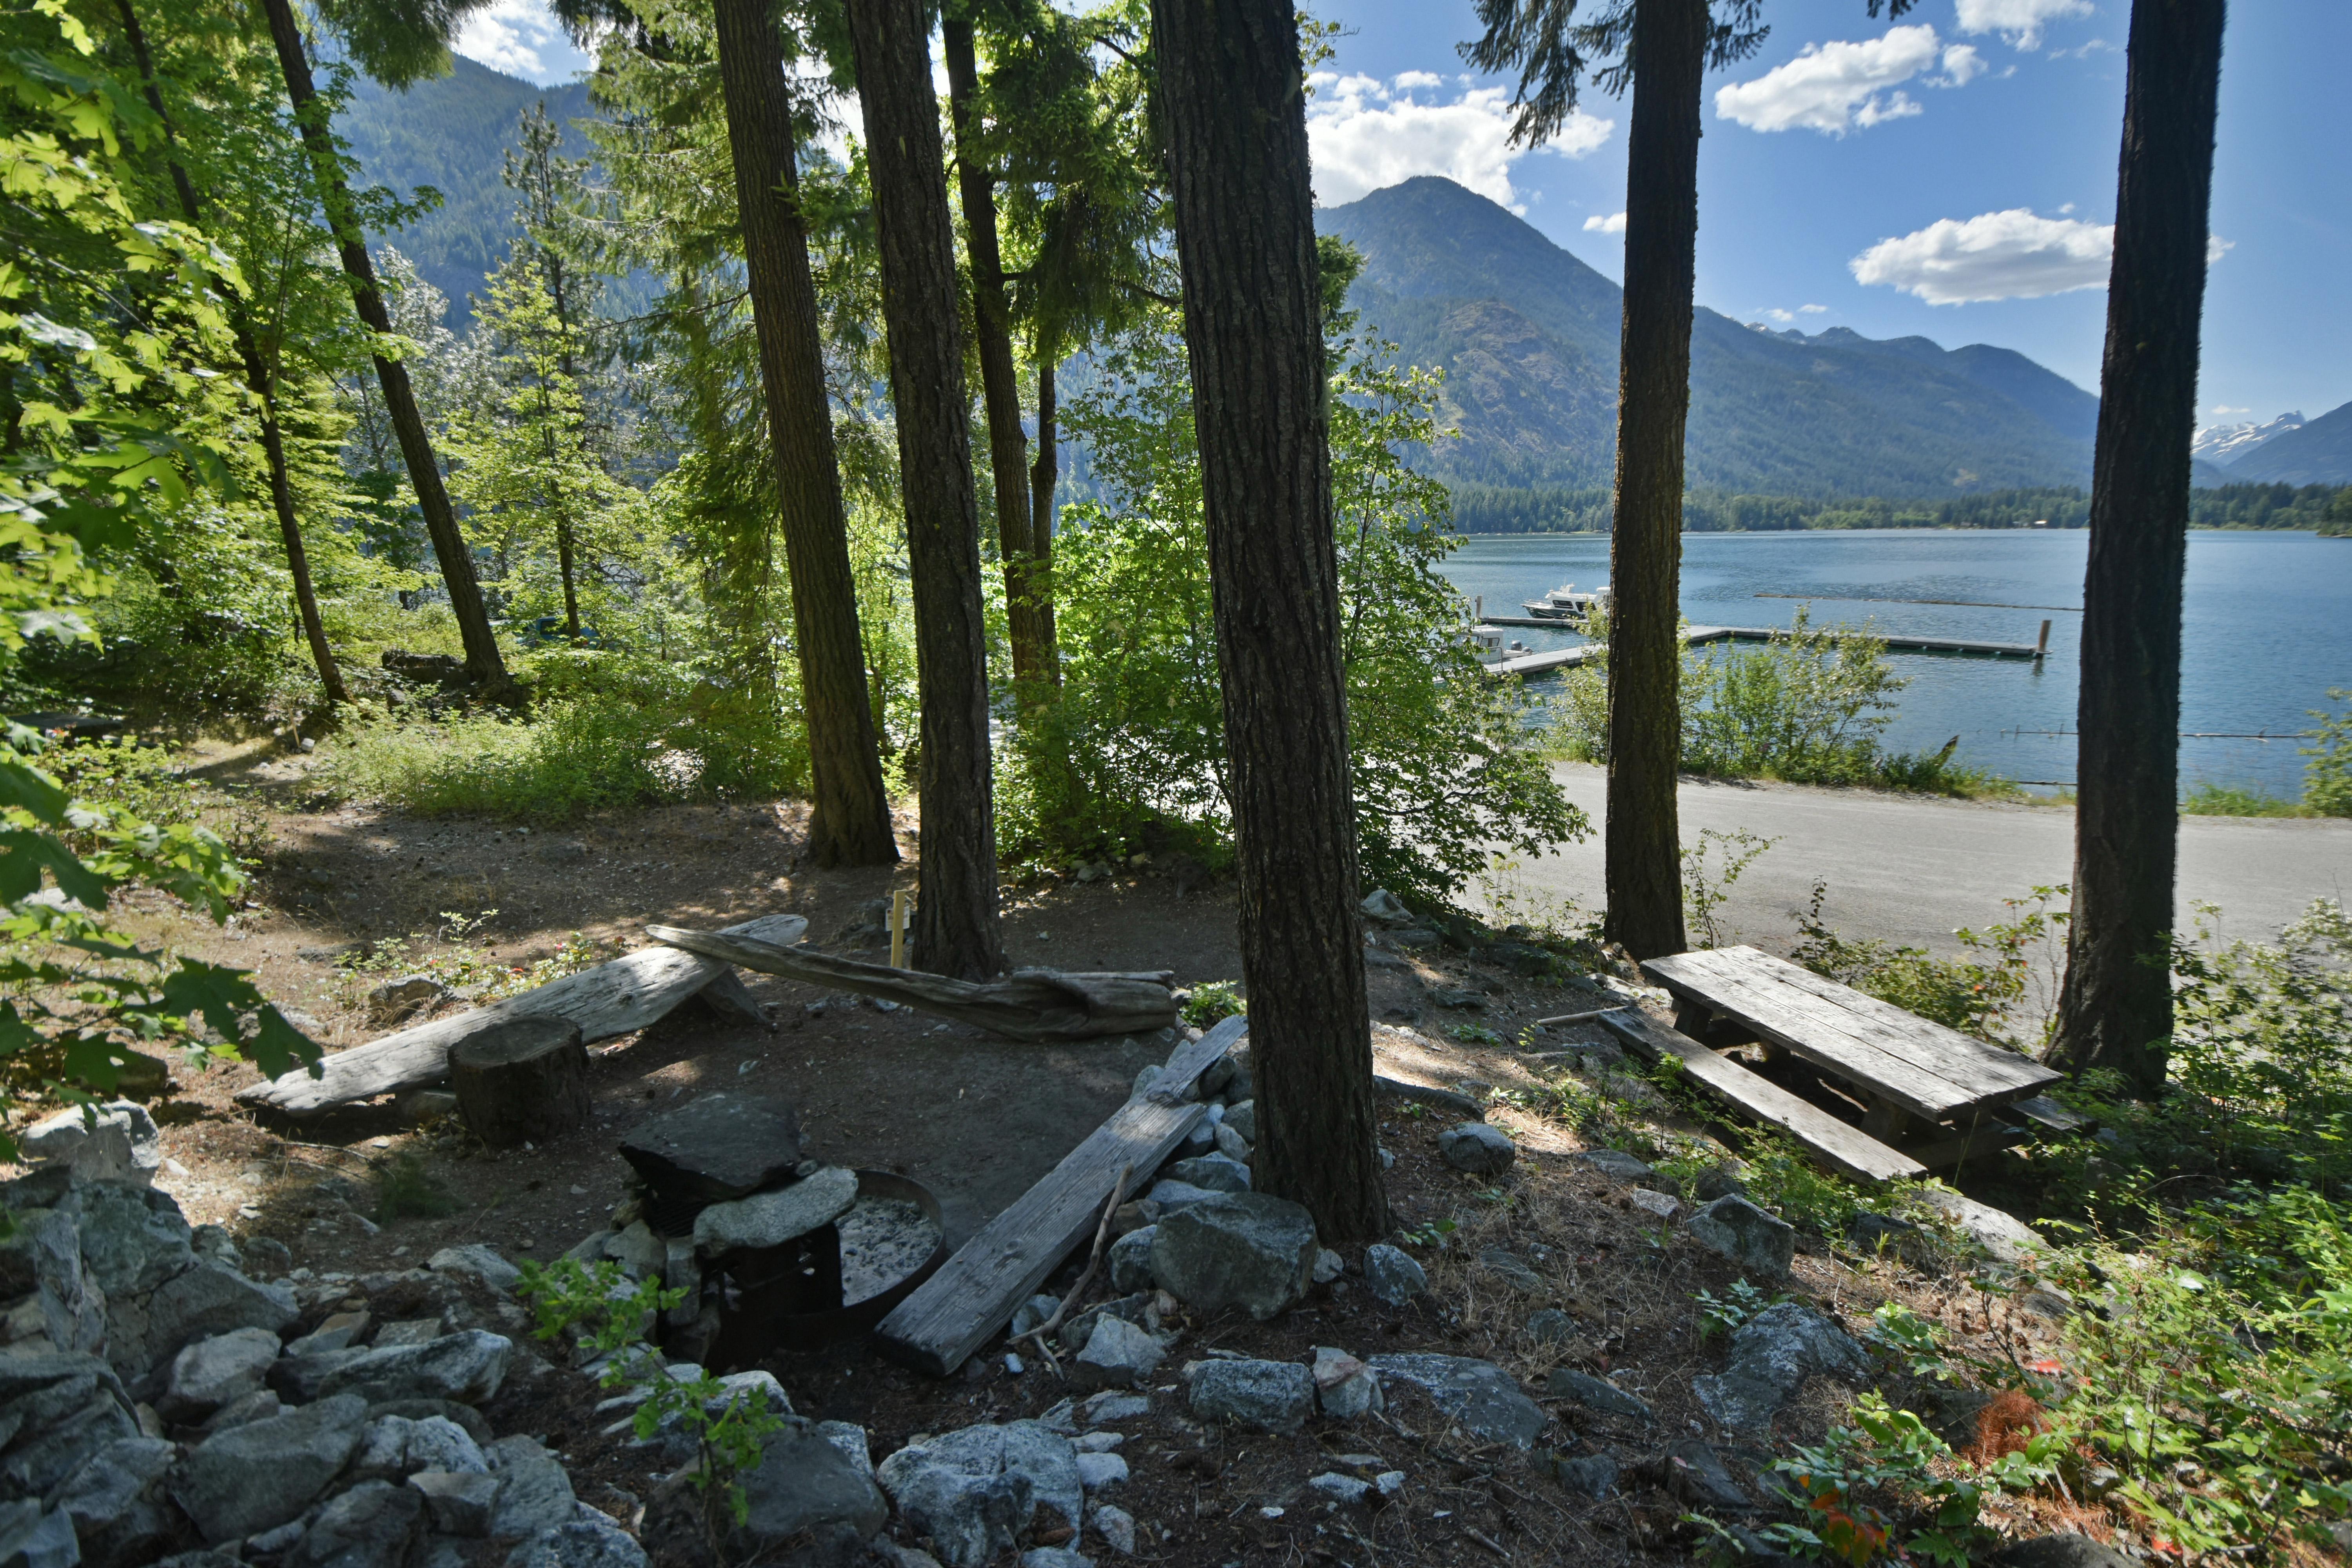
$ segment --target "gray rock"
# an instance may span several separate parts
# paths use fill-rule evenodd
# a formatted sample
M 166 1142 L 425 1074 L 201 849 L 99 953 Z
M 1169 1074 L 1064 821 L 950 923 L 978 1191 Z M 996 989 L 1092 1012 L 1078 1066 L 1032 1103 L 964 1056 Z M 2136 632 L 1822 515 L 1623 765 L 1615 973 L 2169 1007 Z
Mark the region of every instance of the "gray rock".
M 1317 1285 L 1328 1285 L 1339 1279 L 1345 1272 L 1346 1265 L 1344 1257 L 1334 1249 L 1318 1247 L 1311 1270 L 1311 1281 Z
M 239 1247 L 243 1257 L 241 1267 L 244 1273 L 254 1279 L 280 1279 L 294 1268 L 291 1250 L 283 1243 L 269 1237 L 247 1235 Z
M 1387 889 L 1381 889 L 1366 895 L 1360 901 L 1360 910 L 1367 919 L 1383 925 L 1394 927 L 1410 926 L 1417 920 L 1410 909 Z
M 782 1100 L 715 1092 L 640 1124 L 619 1144 L 622 1156 L 656 1190 L 709 1202 L 729 1201 L 767 1188 L 790 1177 L 802 1160 L 798 1110 Z
M 170 1479 L 171 1492 L 209 1543 L 227 1542 L 297 1520 L 345 1466 L 359 1444 L 366 1412 L 364 1400 L 343 1394 L 213 1436 L 182 1459 Z
M 131 1399 L 112 1370 L 92 1355 L 17 1351 L 0 1354 L 0 1439 L 6 1440 L 5 1457 L 0 1457 L 0 1497 L 46 1496 L 110 1443 L 141 1435 Z
M 359 1361 L 373 1353 L 367 1347 L 352 1347 L 286 1355 L 266 1369 L 265 1377 L 269 1387 L 292 1404 L 307 1404 L 319 1397 L 326 1379 L 336 1371 Z
M 1499 1130 L 1483 1122 L 1464 1122 L 1441 1133 L 1438 1141 L 1441 1156 L 1448 1165 L 1471 1173 L 1496 1174 L 1510 1168 L 1516 1160 L 1517 1149 L 1512 1140 Z
M 1111 1244 L 1105 1257 L 1112 1289 L 1126 1293 L 1150 1289 L 1155 1282 L 1150 1271 L 1150 1250 L 1158 1233 L 1156 1226 L 1145 1226 L 1126 1234 Z
M 1709 1166 L 1698 1173 L 1692 1184 L 1692 1195 L 1702 1204 L 1725 1196 L 1747 1195 L 1748 1188 L 1736 1169 L 1727 1163 Z
M 1084 1496 L 1075 1452 L 1067 1439 L 1034 1422 L 1007 1426 L 982 1426 L 965 1428 L 898 1451 L 877 1467 L 876 1478 L 914 1532 L 930 1535 L 940 1561 L 950 1568 L 977 1568 L 1009 1549 L 1038 1507 L 1049 1506 L 1076 1528 L 1082 1521 Z
M 9 1568 L 75 1568 L 81 1559 L 71 1519 L 61 1510 L 44 1512 L 38 1498 L 26 1498 L 0 1504 L 0 1563 Z
M 116 1182 L 100 1182 L 80 1188 L 78 1226 L 85 1276 L 110 1300 L 150 1292 L 195 1264 L 190 1228 L 171 1198 L 150 1188 Z
M 1150 1249 L 1150 1269 L 1155 1280 L 1192 1309 L 1205 1315 L 1234 1307 L 1244 1308 L 1256 1321 L 1267 1321 L 1302 1299 L 1309 1284 L 1318 1246 L 1312 1219 L 1300 1205 L 1265 1194 L 1248 1193 L 1222 1195 L 1163 1215 Z
M 1391 1244 L 1381 1243 L 1367 1247 L 1363 1266 L 1367 1284 L 1377 1301 L 1390 1308 L 1401 1307 L 1428 1291 L 1427 1277 L 1422 1266 L 1407 1253 Z
M 1162 1218 L 1168 1214 L 1203 1202 L 1219 1195 L 1213 1191 L 1171 1179 L 1157 1181 L 1147 1195 L 1148 1202 L 1156 1207 L 1156 1214 Z
M 479 1329 L 445 1335 L 425 1344 L 367 1351 L 354 1360 L 336 1365 L 320 1381 L 320 1393 L 326 1395 L 347 1392 L 360 1394 L 371 1403 L 419 1398 L 443 1399 L 478 1405 L 494 1396 L 503 1381 L 514 1346 L 506 1337 Z
M 499 1481 L 486 1472 L 457 1472 L 432 1469 L 415 1472 L 405 1478 L 405 1484 L 424 1497 L 435 1531 L 468 1539 L 488 1536 Z
M 385 1481 L 365 1481 L 331 1499 L 284 1560 L 292 1568 L 403 1568 L 412 1543 L 425 1521 L 425 1500 L 417 1490 Z
M 1649 1181 L 1655 1179 L 1655 1172 L 1648 1163 L 1629 1153 L 1615 1150 L 1588 1150 L 1571 1155 L 1570 1159 L 1614 1180 L 1628 1183 Z
M 1108 1487 L 1124 1483 L 1129 1479 L 1129 1469 L 1126 1459 L 1115 1452 L 1079 1451 L 1075 1458 L 1083 1490 L 1091 1495 Z
M 1790 1226 L 1735 1194 L 1710 1202 L 1692 1215 L 1685 1225 L 1690 1235 L 1705 1246 L 1747 1270 L 1772 1277 L 1785 1276 L 1793 1261 L 1796 1234 Z
M 428 1318 L 385 1323 L 378 1329 L 371 1342 L 371 1348 L 380 1350 L 427 1344 L 448 1331 L 446 1321 L 441 1318 Z
M 266 1419 L 281 1413 L 285 1404 L 276 1392 L 265 1389 L 249 1394 L 225 1406 L 204 1425 L 207 1433 L 216 1433 L 257 1420 Z
M 1072 1384 L 1078 1389 L 1130 1388 L 1147 1380 L 1165 1358 L 1165 1350 L 1150 1332 L 1118 1317 L 1098 1318 L 1071 1368 Z
M 70 1519 L 83 1563 L 93 1568 L 116 1568 L 150 1560 L 180 1531 L 183 1517 L 168 1497 L 163 1479 L 178 1456 L 177 1445 L 159 1438 L 135 1437 L 115 1441 L 95 1454 L 69 1479 L 54 1500 L 55 1509 Z
M 1244 1098 L 1229 1105 L 1219 1125 L 1231 1130 L 1236 1135 L 1253 1146 L 1260 1138 L 1254 1099 Z
M 1053 1319 L 1060 1305 L 1059 1299 L 1051 1295 L 1041 1293 L 1033 1296 L 1015 1310 L 1008 1329 L 1008 1336 L 1016 1341 L 1031 1334 Z
M 1136 1551 L 1137 1535 L 1136 1521 L 1132 1514 L 1114 1505 L 1103 1504 L 1096 1507 L 1089 1515 L 1088 1525 L 1112 1550 L 1123 1555 L 1133 1555 Z
M 109 1360 L 127 1376 L 137 1377 L 194 1341 L 251 1327 L 279 1333 L 299 1316 L 293 1293 L 284 1286 L 259 1284 L 212 1259 L 202 1259 L 144 1296 L 109 1297 L 107 1310 Z
M 349 1473 L 361 1479 L 400 1480 L 415 1472 L 429 1470 L 460 1473 L 487 1473 L 488 1461 L 470 1434 L 444 1417 L 416 1419 L 393 1415 L 377 1415 L 363 1428 L 361 1443 L 350 1463 Z
M 576 1502 L 568 1474 L 560 1461 L 535 1440 L 526 1436 L 510 1436 L 491 1445 L 485 1455 L 500 1483 L 492 1510 L 490 1534 L 495 1541 L 528 1541 L 571 1524 L 576 1517 Z
M 1768 1309 L 1733 1332 L 1725 1373 L 1692 1379 L 1692 1392 L 1709 1415 L 1726 1427 L 1745 1432 L 1761 1430 L 1809 1375 L 1818 1373 L 1858 1380 L 1870 1375 L 1867 1352 L 1835 1323 L 1801 1302 L 1782 1302 Z
M 1019 1559 L 1020 1568 L 1094 1568 L 1093 1562 L 1076 1550 L 1061 1547 L 1037 1547 L 1023 1552 Z
M 43 1207 L 17 1211 L 14 1231 L 0 1241 L 0 1300 L 31 1296 L 29 1313 L 56 1352 L 68 1353 L 102 1352 L 108 1335 L 106 1298 L 87 1277 L 81 1258 L 80 1242 L 71 1213 Z M 11 1186 L 27 1185 L 44 1179 L 37 1176 Z M 9 1314 L 13 1321 L 25 1310 L 22 1305 Z M 54 1182 L 62 1187 L 65 1177 L 58 1172 Z
M 1314 1411 L 1316 1388 L 1309 1368 L 1295 1363 L 1257 1360 L 1212 1360 L 1191 1366 L 1188 1402 L 1192 1415 L 1202 1419 L 1229 1422 L 1254 1430 L 1279 1433 L 1296 1432 Z
M 1712 1448 L 1698 1439 L 1685 1439 L 1669 1446 L 1665 1455 L 1667 1489 L 1689 1501 L 1707 1508 L 1743 1509 L 1753 1505 L 1748 1494 L 1734 1480 Z
M 1221 1121 L 1213 1131 L 1213 1147 L 1223 1156 L 1247 1165 L 1252 1160 L 1254 1151 L 1252 1143 L 1229 1123 Z
M 285 1344 L 284 1352 L 290 1355 L 303 1356 L 352 1348 L 372 1322 L 371 1314 L 364 1310 L 334 1313 L 322 1321 L 317 1329 Z
M 1126 1443 L 1126 1434 L 1104 1431 L 1095 1431 L 1073 1436 L 1073 1447 L 1079 1453 L 1115 1451 Z
M 764 1409 L 769 1415 L 791 1416 L 793 1413 L 787 1394 L 772 1374 L 761 1369 L 724 1375 L 718 1380 L 719 1389 L 707 1401 L 706 1411 L 713 1417 L 720 1415 L 733 1404 L 740 1402 L 748 1410 Z M 698 1444 L 678 1415 L 665 1417 L 651 1438 L 632 1444 L 633 1447 L 656 1454 L 662 1464 L 675 1468 L 693 1463 L 698 1457 Z
M 1569 1490 L 1598 1500 L 1606 1498 L 1615 1489 L 1620 1468 L 1613 1458 L 1605 1454 L 1573 1458 L 1556 1458 L 1550 1462 L 1554 1477 Z
M 1643 1401 L 1607 1380 L 1567 1368 L 1556 1368 L 1549 1374 L 1548 1392 L 1554 1397 L 1570 1399 L 1588 1411 L 1648 1423 L 1654 1419 L 1653 1409 Z
M 164 1393 L 155 1401 L 158 1413 L 169 1421 L 184 1424 L 202 1422 L 225 1405 L 261 1389 L 265 1372 L 278 1357 L 281 1348 L 277 1335 L 265 1329 L 249 1328 L 200 1341 L 184 1347 L 172 1362 Z
M 1384 1408 L 1384 1402 L 1378 1375 L 1362 1361 L 1334 1347 L 1315 1347 L 1310 1369 L 1318 1407 L 1325 1416 L 1335 1419 L 1352 1419 Z
M 1252 1186 L 1250 1168 L 1245 1164 L 1223 1154 L 1212 1154 L 1175 1162 L 1166 1168 L 1168 1176 L 1175 1181 L 1213 1192 L 1234 1193 L 1249 1192 Z
M 520 1268 L 485 1243 L 439 1248 L 429 1258 L 426 1267 L 432 1271 L 461 1279 L 473 1279 L 497 1291 L 510 1291 L 520 1278 Z
M 1662 1222 L 1670 1222 L 1681 1210 L 1680 1201 L 1672 1195 L 1654 1189 L 1636 1187 L 1626 1194 L 1626 1199 L 1633 1206 L 1644 1212 Z
M 1505 1248 L 1495 1247 L 1482 1249 L 1475 1259 L 1477 1270 L 1520 1292 L 1532 1295 L 1544 1295 L 1549 1288 L 1544 1280 L 1524 1261 Z
M 2011 1215 L 1948 1190 L 1929 1188 L 1919 1191 L 1919 1199 L 1940 1212 L 1945 1217 L 1995 1261 L 2014 1266 L 2048 1247 L 2048 1243 Z
M 1343 1505 L 1361 1505 L 1374 1494 L 1370 1483 L 1335 1472 L 1324 1472 L 1310 1477 L 1306 1484 L 1309 1489 Z
M 233 1234 L 226 1227 L 214 1223 L 194 1226 L 191 1232 L 191 1245 L 196 1256 L 212 1259 L 232 1268 L 242 1269 L 243 1257 Z
M 782 1245 L 840 1217 L 856 1201 L 858 1183 L 855 1170 L 830 1166 L 779 1190 L 759 1192 L 739 1200 L 711 1205 L 696 1217 L 693 1232 L 697 1251 L 713 1257 L 735 1249 L 760 1249 Z
M 870 1440 L 865 1427 L 845 1421 L 829 1420 L 815 1423 L 814 1430 L 845 1458 L 858 1473 L 871 1479 L 874 1468 L 870 1453 Z
M 1525 1326 L 1528 1337 L 1539 1345 L 1556 1345 L 1567 1342 L 1574 1334 L 1576 1321 L 1564 1310 L 1557 1308 L 1547 1308 L 1531 1314 Z
M 1150 1407 L 1150 1397 L 1140 1394 L 1106 1392 L 1088 1398 L 1079 1408 L 1083 1419 L 1090 1426 L 1102 1426 L 1147 1415 Z
M 1410 1352 L 1372 1357 L 1370 1364 L 1386 1377 L 1412 1384 L 1426 1391 L 1441 1414 L 1480 1439 L 1506 1443 L 1522 1450 L 1529 1449 L 1549 1424 L 1549 1416 L 1521 1392 L 1509 1374 L 1489 1362 L 1424 1352 Z
M 578 1518 L 539 1531 L 513 1550 L 505 1561 L 505 1568 L 647 1568 L 647 1557 L 637 1542 L 607 1518 L 589 1509 L 594 1518 Z
M 366 993 L 366 1012 L 371 1028 L 388 1029 L 452 994 L 449 987 L 430 975 L 421 973 L 397 977 L 378 984 Z
M 838 1445 L 814 1424 L 796 1417 L 764 1439 L 759 1467 L 743 1479 L 748 1516 L 728 1531 L 728 1560 L 747 1563 L 771 1556 L 796 1536 L 852 1535 L 860 1542 L 877 1534 L 888 1519 L 888 1504 L 864 1464 L 853 1462 Z M 674 1500 L 698 1514 L 703 1501 L 688 1476 L 680 1475 L 669 1487 L 683 1489 Z
M 231 1552 L 205 1550 L 198 1550 L 173 1554 L 154 1564 L 152 1568 L 241 1568 L 240 1560 Z
M 18 1146 L 28 1163 L 59 1167 L 70 1172 L 73 1182 L 121 1182 L 145 1187 L 161 1165 L 160 1132 L 148 1110 L 132 1101 L 117 1100 L 89 1108 L 72 1107 L 46 1118 L 17 1135 Z
M 623 1271 L 631 1280 L 641 1281 L 659 1275 L 667 1260 L 667 1246 L 665 1238 L 656 1234 L 647 1223 L 641 1219 L 606 1236 L 604 1257 L 620 1264 Z
M 1857 1210 L 1846 1228 L 1845 1238 L 1850 1247 L 1867 1256 L 1890 1255 L 1918 1267 L 1934 1262 L 1936 1249 L 1932 1238 L 1917 1225 L 1897 1216 Z
M 1189 1157 L 1205 1154 L 1215 1151 L 1218 1146 L 1216 1139 L 1217 1124 L 1204 1118 L 1196 1121 L 1187 1130 L 1176 1151 L 1180 1157 Z
M 2133 1568 L 2132 1560 L 2112 1548 L 2077 1533 L 2060 1533 L 2012 1542 L 1992 1555 L 1989 1561 L 1999 1568 Z

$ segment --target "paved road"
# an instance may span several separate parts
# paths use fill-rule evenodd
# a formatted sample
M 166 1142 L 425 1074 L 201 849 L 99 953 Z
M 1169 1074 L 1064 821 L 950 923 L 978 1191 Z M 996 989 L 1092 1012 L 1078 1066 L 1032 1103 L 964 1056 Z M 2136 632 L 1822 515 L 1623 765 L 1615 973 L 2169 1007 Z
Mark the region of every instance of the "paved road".
M 1982 804 L 1772 784 L 1684 783 L 1680 790 L 1680 827 L 1687 847 L 1706 829 L 1747 831 L 1779 841 L 1744 873 L 1718 917 L 1756 945 L 1785 952 L 1816 879 L 1827 880 L 1826 921 L 1842 932 L 1954 952 L 1953 929 L 1984 926 L 2006 917 L 2000 900 L 2071 878 L 2074 814 L 2061 807 Z M 2227 935 L 2267 938 L 2321 896 L 2352 903 L 2352 820 L 2183 818 L 2179 889 L 2184 922 L 2191 901 L 2220 904 Z M 1555 771 L 1570 798 L 1591 816 L 1595 830 L 1584 842 L 1519 868 L 1517 882 L 1548 898 L 1571 897 L 1588 911 L 1601 908 L 1604 779 L 1598 767 L 1559 763 Z

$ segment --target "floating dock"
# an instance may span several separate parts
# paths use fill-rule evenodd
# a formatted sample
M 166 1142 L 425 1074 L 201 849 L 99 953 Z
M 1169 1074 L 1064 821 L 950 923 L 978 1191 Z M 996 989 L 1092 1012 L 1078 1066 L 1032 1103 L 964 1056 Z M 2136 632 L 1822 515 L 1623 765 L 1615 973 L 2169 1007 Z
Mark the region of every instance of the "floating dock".
M 2016 644 L 1965 639 L 1891 635 L 1875 637 L 1889 651 L 1968 657 L 2039 660 L 2045 656 L 2049 624 L 2044 621 L 2039 644 Z M 1485 665 L 1491 676 L 1534 676 L 1580 666 L 1597 655 L 1598 646 L 1590 644 L 1578 647 L 1522 654 Z M 1763 642 L 1785 639 L 1791 635 L 1788 629 L 1706 626 L 1689 626 L 1683 629 L 1683 642 L 1691 646 L 1724 641 Z M 1556 629 L 1573 629 L 1559 621 L 1492 617 L 1485 625 L 1547 627 Z

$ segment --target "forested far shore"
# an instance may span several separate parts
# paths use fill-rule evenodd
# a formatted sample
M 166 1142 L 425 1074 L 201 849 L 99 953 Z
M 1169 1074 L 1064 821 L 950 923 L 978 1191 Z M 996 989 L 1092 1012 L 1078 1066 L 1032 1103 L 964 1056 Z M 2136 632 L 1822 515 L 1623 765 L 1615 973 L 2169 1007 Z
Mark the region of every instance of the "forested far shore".
M 1808 498 L 1692 490 L 1684 497 L 1684 527 L 1687 531 L 1756 531 L 1830 529 L 2084 527 L 2091 500 L 2083 488 L 2006 489 L 1950 499 Z M 1609 488 L 1519 488 L 1474 484 L 1451 485 L 1454 523 L 1465 533 L 1606 532 L 1611 528 L 1612 498 Z M 2352 536 L 2352 487 L 2323 484 L 2298 487 L 2282 483 L 2231 485 L 2192 490 L 2190 526 L 2200 528 L 2305 530 L 2326 535 Z

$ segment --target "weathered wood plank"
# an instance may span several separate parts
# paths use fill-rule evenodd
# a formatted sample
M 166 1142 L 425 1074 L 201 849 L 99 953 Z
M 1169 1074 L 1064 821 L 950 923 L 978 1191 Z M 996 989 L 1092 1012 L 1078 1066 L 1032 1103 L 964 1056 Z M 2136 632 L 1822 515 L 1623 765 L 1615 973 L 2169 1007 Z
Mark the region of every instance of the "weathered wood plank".
M 1015 1039 L 1046 1042 L 1155 1032 L 1176 1022 L 1172 972 L 1068 973 L 1029 968 L 992 982 L 974 983 L 751 940 L 657 925 L 646 928 L 656 940 L 757 971 L 874 996 L 986 1028 Z
M 937 1376 L 949 1374 L 999 1330 L 1070 1252 L 1087 1238 L 1122 1167 L 1131 1169 L 1130 1190 L 1140 1190 L 1203 1113 L 1204 1106 L 1180 1098 L 1206 1068 L 1244 1037 L 1247 1020 L 1238 1016 L 1224 1020 L 1200 1038 L 1179 1046 L 1151 1091 L 1130 1100 L 1034 1185 L 991 1221 L 877 1327 L 877 1342 L 886 1354 Z
M 1671 1055 L 1680 1059 L 1693 1082 L 1750 1119 L 1783 1129 L 1827 1165 L 1848 1175 L 1874 1183 L 1920 1178 L 1927 1173 L 1918 1162 L 1868 1137 L 1839 1119 L 1674 1030 L 1638 1009 L 1624 1009 L 1604 1016 L 1601 1025 L 1633 1051 L 1651 1061 Z
M 301 1069 L 239 1091 L 237 1100 L 298 1117 L 315 1115 L 352 1101 L 440 1082 L 447 1074 L 449 1051 L 460 1041 L 514 1018 L 532 1015 L 557 1016 L 577 1023 L 587 1044 L 644 1029 L 730 970 L 722 962 L 662 944 L 650 947 L 481 1008 L 436 1020 L 325 1058 L 316 1079 Z M 780 942 L 796 942 L 807 929 L 802 917 L 772 914 L 729 929 L 730 934 Z
M 2033 1092 L 2060 1076 L 2041 1065 L 1916 1016 L 1756 950 L 1745 947 L 1684 953 L 1651 962 L 1643 967 L 1676 995 L 1712 1008 L 1929 1121 L 1941 1121 Z
M 2022 1119 L 2056 1131 L 2072 1131 L 2089 1126 L 2093 1119 L 2077 1112 L 2047 1096 L 2039 1095 L 2009 1102 L 1999 1109 L 2002 1114 Z

